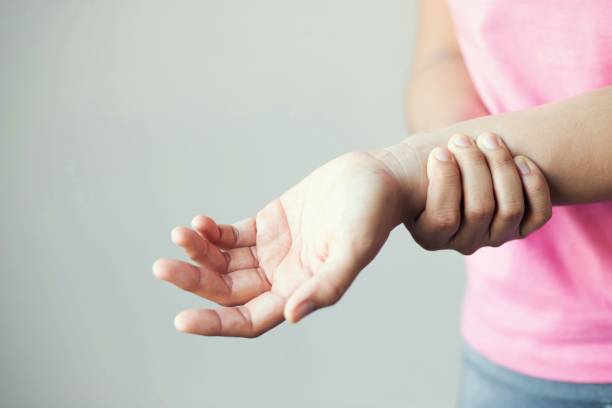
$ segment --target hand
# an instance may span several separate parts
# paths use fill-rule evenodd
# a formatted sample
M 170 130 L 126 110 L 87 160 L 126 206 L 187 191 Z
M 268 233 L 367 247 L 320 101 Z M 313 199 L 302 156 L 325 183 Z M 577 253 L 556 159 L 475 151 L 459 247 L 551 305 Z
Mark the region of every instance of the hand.
M 313 310 L 335 304 L 358 274 L 377 254 L 392 229 L 402 221 L 403 202 L 397 182 L 383 161 L 373 153 L 351 153 L 340 157 L 319 168 L 298 184 L 258 212 L 256 216 L 232 225 L 219 225 L 209 217 L 199 216 L 193 219 L 193 229 L 180 227 L 173 230 L 172 240 L 184 249 L 195 264 L 161 258 L 153 267 L 156 276 L 181 288 L 225 306 L 221 308 L 183 311 L 174 319 L 177 330 L 211 336 L 256 337 L 286 319 L 295 323 Z
M 442 147 L 434 149 L 428 157 L 427 170 L 429 182 L 425 208 L 422 214 L 412 223 L 407 225 L 415 240 L 428 250 L 453 249 L 467 255 L 484 246 L 498 246 L 508 241 L 526 236 L 546 223 L 550 217 L 552 209 L 548 185 L 542 173 L 534 163 L 525 157 L 513 157 L 499 136 L 491 133 L 484 133 L 478 137 L 476 145 L 471 137 L 464 135 L 455 135 L 448 144 L 450 151 Z

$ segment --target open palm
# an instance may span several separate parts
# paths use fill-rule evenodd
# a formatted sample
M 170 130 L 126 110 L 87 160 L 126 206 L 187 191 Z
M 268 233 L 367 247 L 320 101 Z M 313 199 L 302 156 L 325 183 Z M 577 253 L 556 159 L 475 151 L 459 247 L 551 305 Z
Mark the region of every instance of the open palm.
M 196 216 L 193 221 L 193 229 L 178 226 L 172 233 L 173 242 L 184 248 L 196 265 L 177 260 L 161 259 L 154 264 L 154 272 L 157 277 L 224 306 L 220 308 L 182 311 L 174 321 L 178 330 L 197 334 L 248 337 L 258 336 L 286 319 L 294 323 L 313 310 L 333 304 L 340 298 L 357 275 L 376 255 L 392 230 L 401 220 L 401 199 L 396 181 L 382 162 L 368 153 L 351 153 L 333 160 L 315 171 L 291 189 L 259 211 L 256 216 L 231 225 L 222 225 L 205 216 Z

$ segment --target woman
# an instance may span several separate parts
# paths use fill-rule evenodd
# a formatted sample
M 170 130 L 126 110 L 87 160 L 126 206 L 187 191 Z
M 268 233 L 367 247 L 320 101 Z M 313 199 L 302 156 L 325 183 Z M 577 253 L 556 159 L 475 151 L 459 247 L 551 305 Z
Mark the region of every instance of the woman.
M 425 249 L 453 248 L 468 255 L 469 276 L 462 330 L 466 343 L 465 373 L 459 400 L 462 407 L 576 407 L 606 406 L 612 397 L 612 203 L 612 136 L 612 3 L 608 0 L 550 2 L 538 1 L 471 0 L 463 1 L 425 0 L 422 5 L 420 34 L 409 96 L 409 116 L 412 128 L 419 133 L 389 148 L 346 154 L 322 166 L 249 219 L 230 225 L 222 225 L 205 216 L 195 217 L 192 228 L 176 228 L 172 239 L 185 249 L 196 265 L 166 258 L 154 263 L 155 276 L 221 304 L 224 308 L 182 311 L 175 320 L 176 329 L 195 334 L 256 337 L 285 320 L 295 323 L 314 310 L 334 304 L 381 248 L 391 230 L 402 222 Z M 556 206 L 552 219 L 535 233 L 550 217 L 551 204 Z
M 595 383 L 612 383 L 612 233 L 612 204 L 603 202 L 599 204 L 557 207 L 550 223 L 526 239 L 512 242 L 498 249 L 486 248 L 468 258 L 469 282 L 465 300 L 462 332 L 467 344 L 465 371 L 460 399 L 465 407 L 506 407 L 607 406 L 605 401 L 612 401 L 612 385 L 591 385 Z M 612 2 L 603 0 L 579 2 L 452 0 L 425 0 L 421 9 L 421 29 L 409 96 L 409 117 L 414 130 L 426 131 L 474 117 L 527 109 L 555 101 L 563 101 L 586 92 L 612 85 Z M 609 87 L 599 93 L 602 98 L 578 97 L 582 102 L 551 112 L 555 125 L 527 117 L 521 126 L 532 128 L 533 141 L 518 150 L 538 159 L 549 179 L 555 203 L 589 203 L 610 197 L 612 130 L 603 128 L 601 122 L 611 126 L 612 100 Z M 589 186 L 578 192 L 576 185 L 560 186 L 587 173 L 578 167 L 600 169 L 588 178 L 573 181 Z M 556 174 L 549 172 L 551 160 L 565 164 L 565 169 Z M 510 133 L 518 131 L 508 125 L 501 133 L 510 141 Z M 561 126 L 567 129 L 554 134 Z

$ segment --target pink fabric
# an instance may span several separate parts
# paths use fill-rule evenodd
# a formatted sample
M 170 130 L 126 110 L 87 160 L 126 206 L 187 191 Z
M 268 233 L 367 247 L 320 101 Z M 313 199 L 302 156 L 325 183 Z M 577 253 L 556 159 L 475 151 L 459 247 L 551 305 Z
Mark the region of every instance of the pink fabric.
M 590 205 L 555 207 L 552 219 L 545 227 L 523 240 L 510 242 L 499 248 L 484 248 L 467 258 L 469 279 L 464 305 L 462 332 L 467 342 L 492 361 L 525 374 L 554 380 L 589 383 L 612 382 L 612 201 Z M 491 114 L 521 109 L 570 97 L 594 89 L 612 85 L 612 0 L 449 0 L 458 37 L 467 66 L 479 93 Z

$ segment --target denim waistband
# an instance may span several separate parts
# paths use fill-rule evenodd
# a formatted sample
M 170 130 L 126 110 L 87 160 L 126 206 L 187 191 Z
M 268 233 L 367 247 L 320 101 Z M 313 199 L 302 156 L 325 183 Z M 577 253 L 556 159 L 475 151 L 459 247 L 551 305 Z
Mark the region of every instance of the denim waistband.
M 464 343 L 464 362 L 493 381 L 497 382 L 525 393 L 543 397 L 563 399 L 571 401 L 590 402 L 604 402 L 612 404 L 612 384 L 590 384 L 555 381 L 524 375 L 496 364 L 487 359 L 469 345 Z

